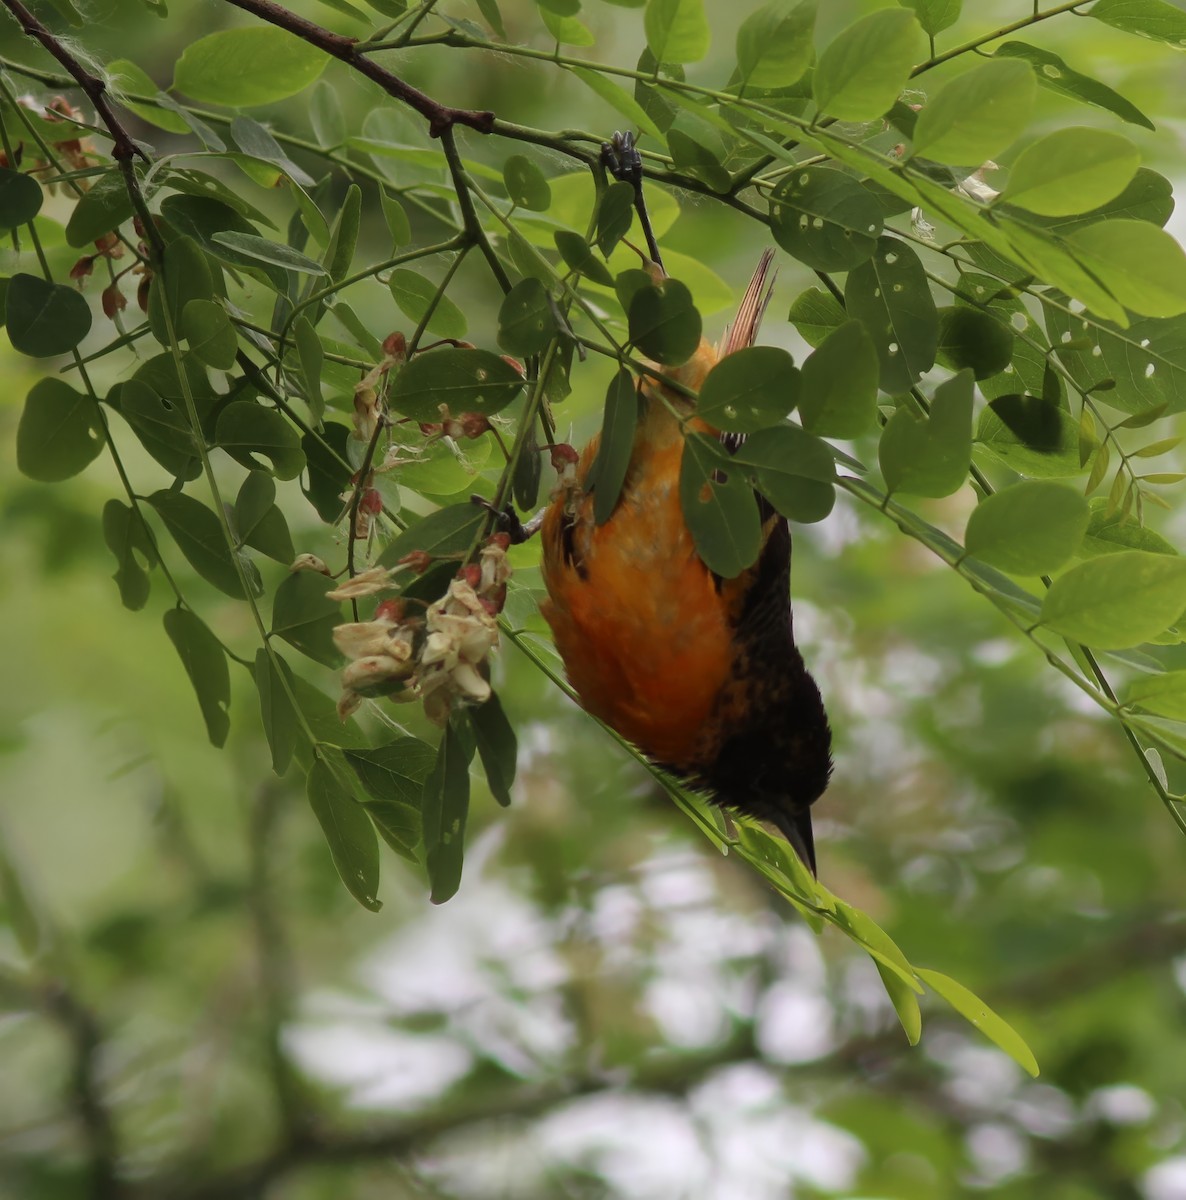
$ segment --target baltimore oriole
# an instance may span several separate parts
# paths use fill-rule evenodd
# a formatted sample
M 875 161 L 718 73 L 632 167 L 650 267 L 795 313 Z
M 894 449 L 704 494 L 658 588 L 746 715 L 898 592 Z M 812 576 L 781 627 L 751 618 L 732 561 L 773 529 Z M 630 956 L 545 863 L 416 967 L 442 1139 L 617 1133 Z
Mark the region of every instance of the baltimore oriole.
M 715 803 L 776 825 L 814 873 L 815 861 L 810 806 L 825 791 L 831 771 L 830 730 L 820 693 L 794 642 L 790 593 L 791 537 L 787 521 L 758 496 L 763 522 L 763 547 L 755 564 L 733 580 L 714 576 L 699 557 L 681 509 L 679 481 L 685 434 L 675 413 L 689 414 L 694 404 L 683 394 L 649 379 L 640 384 L 641 408 L 629 469 L 612 517 L 599 527 L 594 520 L 592 495 L 581 487 L 599 448 L 597 436 L 586 446 L 577 465 L 575 494 L 557 496 L 543 517 L 542 571 L 549 598 L 542 606 L 570 680 L 585 709 L 607 723 L 656 762 L 709 793 Z M 766 252 L 757 268 L 720 350 L 703 340 L 690 361 L 666 372 L 667 377 L 695 392 L 720 357 L 752 344 L 769 297 L 772 253 Z M 687 428 L 719 433 L 692 416 Z M 736 448 L 738 435 L 719 435 L 727 448 Z

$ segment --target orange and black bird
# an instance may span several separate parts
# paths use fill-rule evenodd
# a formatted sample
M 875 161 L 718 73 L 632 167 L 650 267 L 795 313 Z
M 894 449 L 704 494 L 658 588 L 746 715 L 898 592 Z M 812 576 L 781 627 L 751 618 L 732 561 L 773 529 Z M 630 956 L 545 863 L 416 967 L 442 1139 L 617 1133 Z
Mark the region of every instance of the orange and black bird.
M 716 804 L 774 824 L 815 873 L 811 806 L 825 790 L 831 773 L 830 730 L 820 692 L 794 641 L 790 592 L 791 538 L 788 522 L 759 495 L 763 545 L 756 562 L 735 579 L 717 577 L 700 559 L 681 509 L 679 481 L 685 434 L 675 413 L 690 414 L 695 406 L 685 395 L 649 378 L 640 384 L 641 412 L 627 475 L 611 518 L 597 526 L 590 492 L 556 498 L 542 518 L 542 571 L 549 598 L 542 607 L 571 682 L 583 706 L 668 770 L 707 792 Z M 765 253 L 720 349 L 703 340 L 690 361 L 666 372 L 668 378 L 696 392 L 717 360 L 753 343 L 770 294 L 772 252 Z M 631 144 L 617 136 L 605 155 L 614 173 L 635 183 L 638 213 L 646 219 Z M 740 435 L 722 434 L 692 415 L 686 427 L 719 436 L 726 448 L 735 451 Z M 580 454 L 576 483 L 582 484 L 598 451 L 598 437 Z M 652 259 L 659 253 L 645 223 Z

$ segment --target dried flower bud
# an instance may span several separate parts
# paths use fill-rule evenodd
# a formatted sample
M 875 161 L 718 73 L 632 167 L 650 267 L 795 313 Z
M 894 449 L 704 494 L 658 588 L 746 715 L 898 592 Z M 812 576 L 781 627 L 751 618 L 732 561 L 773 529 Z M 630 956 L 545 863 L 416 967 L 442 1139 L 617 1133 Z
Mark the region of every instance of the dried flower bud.
M 375 610 L 374 619 L 378 621 L 389 621 L 396 625 L 404 620 L 406 609 L 404 602 L 397 598 L 390 598 L 379 602 Z
M 424 550 L 415 550 L 405 555 L 399 560 L 397 565 L 411 570 L 414 574 L 421 575 L 432 565 L 433 556 Z
M 151 275 L 146 273 L 142 278 L 138 286 L 137 293 L 137 303 L 142 312 L 148 313 L 148 302 L 151 283 Z
M 342 601 L 375 594 L 391 586 L 393 570 L 382 567 L 372 567 L 345 581 L 332 591 L 326 593 L 328 599 Z
M 397 331 L 388 335 L 381 344 L 385 358 L 393 359 L 401 362 L 407 359 L 407 344 L 406 339 L 402 332 Z
M 474 412 L 462 413 L 458 421 L 462 437 L 473 439 L 481 436 L 490 431 L 491 426 L 489 418 L 483 414 Z
M 363 492 L 359 500 L 359 510 L 371 516 L 380 514 L 383 509 L 383 501 L 380 492 L 373 487 Z
M 470 588 L 476 590 L 479 585 L 481 577 L 481 572 L 480 567 L 476 564 L 466 564 L 461 567 L 458 572 L 456 578 L 464 582 Z
M 579 454 L 572 445 L 565 443 L 555 443 L 547 447 L 551 453 L 551 464 L 555 470 L 560 471 L 567 465 L 579 463 Z
M 340 721 L 344 722 L 360 708 L 363 700 L 360 694 L 350 689 L 344 689 L 339 698 L 337 705 L 337 711 Z
M 115 315 L 127 307 L 127 300 L 117 283 L 113 282 L 101 292 L 101 304 L 104 315 L 113 320 Z
M 400 661 L 387 655 L 376 655 L 361 658 L 349 664 L 342 673 L 341 679 L 344 690 L 356 691 L 362 694 L 384 694 L 409 676 L 414 668 L 411 663 Z
M 83 256 L 73 264 L 69 272 L 69 278 L 73 280 L 80 280 L 89 276 L 93 273 L 93 268 L 95 256 Z
M 113 259 L 122 257 L 124 253 L 124 247 L 116 232 L 112 231 L 95 240 L 94 244 L 99 254 L 108 258 Z
M 297 572 L 306 571 L 315 572 L 327 576 L 331 576 L 328 567 L 321 558 L 311 553 L 302 553 L 295 558 L 289 568 L 290 572 Z
M 526 370 L 524 364 L 516 358 L 506 355 L 501 356 L 503 361 L 518 373 L 521 377 L 526 378 Z

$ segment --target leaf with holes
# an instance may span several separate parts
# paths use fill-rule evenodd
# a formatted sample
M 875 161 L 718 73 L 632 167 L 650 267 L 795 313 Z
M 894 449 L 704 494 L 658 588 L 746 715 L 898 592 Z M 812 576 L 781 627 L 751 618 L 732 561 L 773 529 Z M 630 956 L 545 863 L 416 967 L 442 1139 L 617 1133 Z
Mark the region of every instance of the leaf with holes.
M 189 422 L 179 402 L 169 403 L 141 378 L 131 378 L 113 390 L 118 399 L 119 411 L 150 455 L 173 476 L 187 481 L 195 479 L 201 474 L 201 462 Z
M 498 319 L 498 341 L 501 348 L 512 354 L 527 356 L 543 352 L 557 333 L 558 328 L 552 303 L 544 284 L 537 279 L 529 277 L 520 281 L 505 296 L 499 310 Z
M 121 603 L 130 610 L 137 611 L 143 608 L 150 594 L 150 579 L 141 561 L 150 568 L 157 563 L 156 547 L 150 532 L 136 509 L 113 499 L 107 502 L 102 512 L 102 530 L 105 543 L 117 559 L 118 567 L 113 577 L 120 591 Z
M 712 426 L 726 431 L 749 433 L 781 422 L 796 405 L 800 390 L 800 374 L 788 352 L 778 347 L 753 346 L 741 349 L 723 358 L 712 368 L 701 386 L 697 407 L 697 414 Z
M 1085 14 L 1119 30 L 1153 40 L 1164 41 L 1178 48 L 1186 46 L 1186 12 L 1165 0 L 1098 0 Z
M 228 712 L 231 695 L 228 665 L 222 645 L 201 619 L 188 609 L 172 608 L 164 614 L 165 629 L 179 656 L 196 694 L 210 741 L 216 747 L 224 746 L 230 726 Z
M 887 392 L 898 393 L 909 389 L 933 366 L 938 343 L 939 319 L 923 266 L 913 250 L 900 241 L 882 237 L 873 257 L 849 273 L 845 291 L 845 305 L 849 314 L 864 324 L 875 345 L 881 364 L 881 388 Z
M 685 438 L 680 477 L 681 508 L 699 555 L 710 571 L 723 578 L 735 578 L 758 558 L 762 542 L 761 523 L 755 496 L 745 477 L 744 468 L 735 463 L 716 440 L 693 432 Z
M 398 371 L 390 389 L 389 402 L 396 411 L 419 421 L 440 421 L 440 404 L 446 404 L 453 415 L 467 412 L 478 412 L 489 415 L 499 412 L 515 399 L 523 387 L 524 379 L 521 373 L 499 356 L 484 350 L 445 348 L 417 355 Z
M 825 271 L 845 271 L 858 265 L 873 256 L 882 227 L 882 214 L 877 199 L 853 177 L 835 169 L 817 166 L 794 169 L 771 196 L 772 233 L 779 245 L 797 259 L 813 269 Z
M 1012 57 L 1024 59 L 1033 67 L 1037 82 L 1043 87 L 1084 103 L 1110 112 L 1127 122 L 1139 125 L 1151 130 L 1155 128 L 1153 122 L 1126 98 L 1098 80 L 1074 70 L 1059 56 L 1051 51 L 1018 41 L 1009 41 L 997 47 L 993 54 L 997 57 Z
M 300 435 L 279 412 L 250 401 L 235 401 L 223 409 L 218 419 L 214 442 L 249 470 L 266 469 L 256 456 L 261 454 L 271 462 L 272 473 L 281 479 L 295 478 L 306 465 Z
M 503 164 L 503 179 L 508 195 L 516 205 L 534 211 L 542 212 L 547 210 L 551 202 L 551 191 L 546 178 L 538 166 L 530 159 L 523 155 L 512 155 Z
M 62 380 L 49 376 L 38 381 L 28 393 L 16 433 L 16 459 L 19 470 L 29 478 L 43 482 L 58 482 L 78 474 L 100 454 L 104 445 L 104 430 L 96 402 L 90 397 L 77 392 Z

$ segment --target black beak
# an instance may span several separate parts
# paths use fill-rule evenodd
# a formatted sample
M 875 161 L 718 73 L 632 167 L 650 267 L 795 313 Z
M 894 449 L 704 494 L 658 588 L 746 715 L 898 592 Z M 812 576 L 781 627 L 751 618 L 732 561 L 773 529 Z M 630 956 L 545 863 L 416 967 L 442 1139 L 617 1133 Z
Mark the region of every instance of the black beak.
M 813 877 L 818 877 L 817 872 L 810 808 L 803 808 L 789 813 L 779 813 L 772 818 L 774 823 L 800 858 L 810 870 Z

